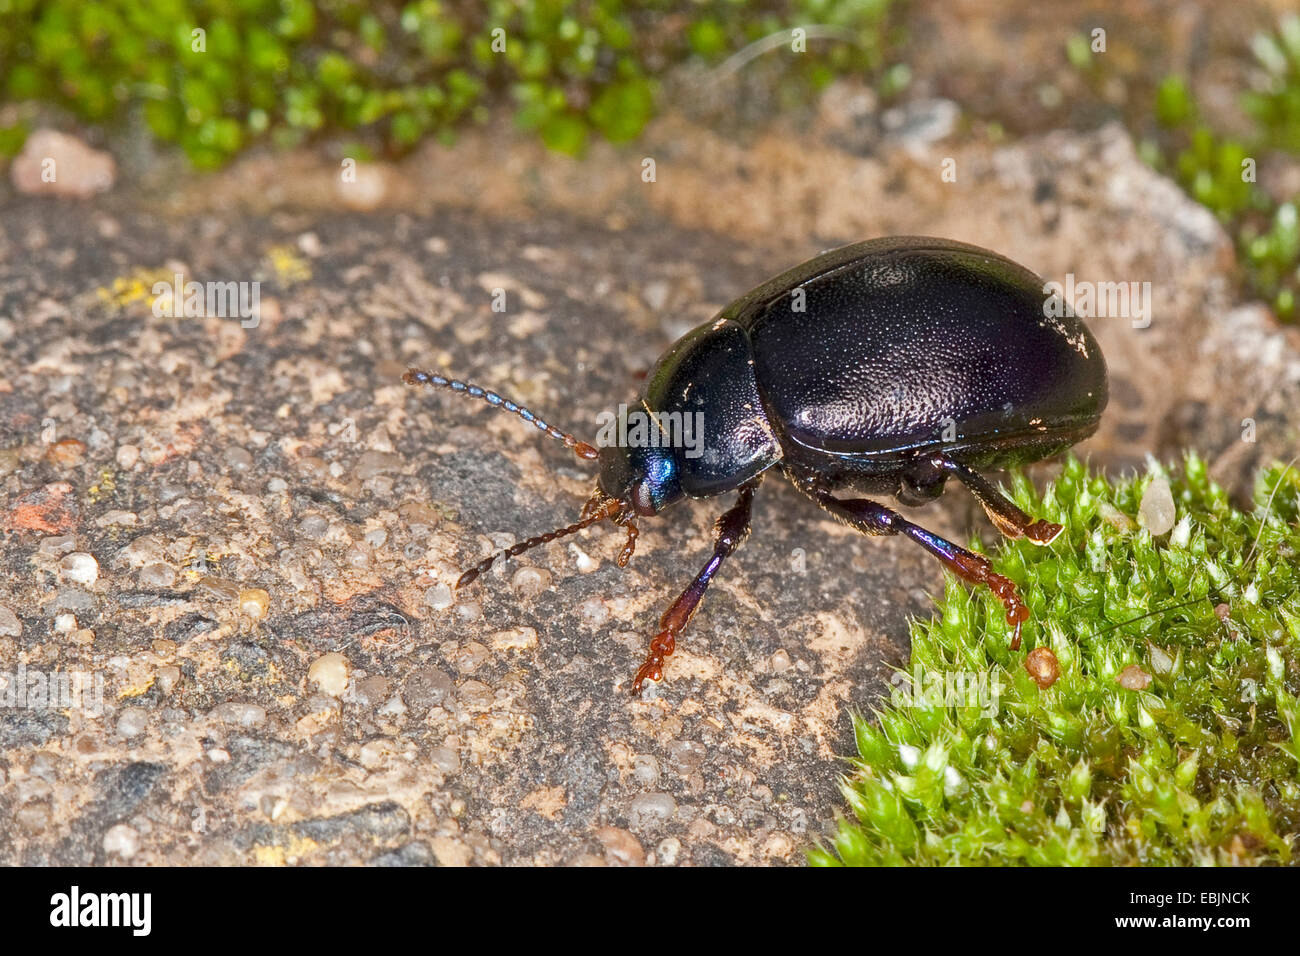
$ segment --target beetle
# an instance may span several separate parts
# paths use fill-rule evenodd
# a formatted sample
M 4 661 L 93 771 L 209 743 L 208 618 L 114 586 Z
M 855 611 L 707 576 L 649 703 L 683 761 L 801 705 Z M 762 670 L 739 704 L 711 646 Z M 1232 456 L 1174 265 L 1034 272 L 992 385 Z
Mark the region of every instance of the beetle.
M 892 237 L 861 242 L 823 253 L 757 287 L 681 338 L 658 360 L 632 410 L 620 406 L 617 435 L 640 437 L 596 446 L 576 439 L 518 404 L 479 386 L 411 368 L 404 382 L 452 390 L 510 411 L 600 466 L 598 481 L 577 522 L 500 550 L 460 575 L 457 589 L 472 583 L 495 562 L 609 519 L 628 535 L 616 563 L 626 566 L 635 548 L 638 518 L 657 516 L 680 500 L 737 492 L 737 501 L 716 520 L 712 556 L 663 616 L 631 688 L 637 696 L 646 680 L 657 680 L 718 569 L 748 535 L 753 494 L 766 473 L 776 467 L 800 490 L 839 521 L 867 535 L 903 535 L 922 546 L 962 580 L 988 587 L 1003 604 L 1015 651 L 1029 611 L 1011 580 L 994 572 L 988 560 L 915 524 L 870 497 L 842 497 L 836 491 L 891 497 L 913 507 L 937 498 L 951 478 L 967 487 L 1002 534 L 1047 546 L 1063 531 L 1062 525 L 1028 516 L 979 472 L 1034 462 L 1061 452 L 1095 432 L 1108 399 L 1107 367 L 1094 336 L 1070 309 L 1046 308 L 1046 289 L 1035 273 L 996 253 L 957 241 L 924 237 Z M 704 438 L 694 453 L 669 433 L 675 416 L 699 416 Z

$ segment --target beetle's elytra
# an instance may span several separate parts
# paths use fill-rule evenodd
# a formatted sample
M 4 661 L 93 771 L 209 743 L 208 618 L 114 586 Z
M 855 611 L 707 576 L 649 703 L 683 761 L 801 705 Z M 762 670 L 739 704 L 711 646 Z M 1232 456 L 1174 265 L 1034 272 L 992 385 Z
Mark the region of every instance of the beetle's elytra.
M 601 466 L 596 488 L 575 524 L 525 540 L 464 572 L 456 587 L 468 585 L 495 561 L 610 519 L 628 534 L 617 564 L 624 567 L 634 552 L 638 517 L 655 516 L 678 500 L 738 492 L 737 501 L 717 519 L 713 555 L 663 616 L 631 690 L 638 694 L 646 678 L 657 680 L 718 568 L 748 534 L 753 493 L 766 472 L 776 466 L 801 490 L 835 518 L 868 535 L 902 534 L 914 540 L 966 581 L 988 586 L 1004 605 L 1018 650 L 1021 625 L 1030 615 L 1011 580 L 994 573 L 988 560 L 926 530 L 870 498 L 837 496 L 836 491 L 889 496 L 915 506 L 937 497 L 950 477 L 967 486 L 1002 534 L 1048 545 L 1062 526 L 1026 515 L 978 472 L 1036 461 L 1064 450 L 1095 431 L 1108 397 L 1107 368 L 1095 338 L 1077 317 L 1047 317 L 1042 282 L 1034 273 L 991 251 L 939 238 L 901 237 L 863 242 L 822 254 L 758 286 L 673 345 L 656 365 L 630 415 L 647 413 L 656 426 L 673 413 L 698 415 L 704 438 L 694 450 L 660 440 L 594 448 L 492 391 L 414 369 L 403 380 L 461 392 L 512 412 Z

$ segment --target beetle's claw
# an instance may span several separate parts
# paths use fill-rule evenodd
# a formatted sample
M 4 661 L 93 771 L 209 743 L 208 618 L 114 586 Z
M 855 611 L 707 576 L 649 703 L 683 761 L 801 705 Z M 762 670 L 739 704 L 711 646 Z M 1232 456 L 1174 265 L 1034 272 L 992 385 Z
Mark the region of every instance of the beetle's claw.
M 662 681 L 662 662 L 657 663 L 649 660 L 638 670 L 632 685 L 631 692 L 632 697 L 639 697 L 645 680 Z
M 631 692 L 634 697 L 639 695 L 645 680 L 661 681 L 663 674 L 664 660 L 675 651 L 675 635 L 670 631 L 665 629 L 656 634 L 652 639 L 645 661 L 637 673 L 633 683 Z
M 1044 546 L 1051 544 L 1064 530 L 1064 525 L 1040 519 L 1024 529 L 1024 536 L 1034 544 Z

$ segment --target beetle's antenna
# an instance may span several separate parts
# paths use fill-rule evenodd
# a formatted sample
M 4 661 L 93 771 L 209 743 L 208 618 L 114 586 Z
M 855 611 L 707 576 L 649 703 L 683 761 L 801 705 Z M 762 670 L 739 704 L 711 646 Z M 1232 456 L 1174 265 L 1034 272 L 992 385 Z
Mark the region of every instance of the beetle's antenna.
M 435 373 L 412 368 L 403 375 L 403 381 L 409 385 L 425 385 L 436 388 L 441 388 L 482 400 L 488 404 L 508 411 L 560 441 L 585 460 L 596 460 L 600 455 L 595 447 L 574 437 L 549 424 L 527 408 L 496 393 L 471 383 L 444 377 Z
M 495 553 L 462 573 L 454 586 L 459 589 L 473 582 L 493 565 L 498 558 L 507 560 L 535 547 L 575 533 L 581 530 L 604 520 L 617 518 L 623 513 L 624 505 L 616 499 L 607 499 L 601 506 L 588 512 L 578 522 L 531 538 Z

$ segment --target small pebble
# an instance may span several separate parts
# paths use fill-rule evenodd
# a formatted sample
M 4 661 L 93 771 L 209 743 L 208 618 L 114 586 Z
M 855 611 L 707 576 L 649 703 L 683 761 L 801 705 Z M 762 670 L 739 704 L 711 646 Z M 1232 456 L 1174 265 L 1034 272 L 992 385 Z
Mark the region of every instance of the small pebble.
M 254 462 L 253 457 L 249 451 L 240 447 L 231 447 L 226 450 L 224 455 L 226 464 L 232 472 L 243 473 L 252 468 Z
M 257 588 L 240 590 L 238 601 L 241 612 L 246 616 L 255 620 L 260 620 L 266 617 L 269 606 L 269 594 L 265 589 Z
M 1140 666 L 1134 664 L 1126 667 L 1118 676 L 1117 683 L 1122 687 L 1129 690 L 1144 690 L 1152 683 L 1152 676 L 1143 670 Z
M 67 438 L 52 444 L 46 452 L 46 457 L 51 463 L 61 467 L 72 467 L 80 463 L 84 456 L 87 449 L 86 444 L 79 439 Z
M 789 669 L 792 662 L 789 653 L 784 649 L 778 649 L 769 657 L 769 665 L 774 673 L 783 673 Z
M 13 817 L 21 830 L 31 835 L 35 835 L 44 832 L 50 821 L 50 810 L 44 803 L 28 803 L 19 808 Z
M 1060 674 L 1059 663 L 1054 653 L 1048 647 L 1040 646 L 1030 651 L 1026 658 L 1024 665 L 1025 669 L 1042 690 L 1049 689 L 1059 678 Z
M 454 602 L 452 590 L 447 584 L 441 583 L 430 587 L 425 591 L 424 598 L 426 604 L 436 610 L 442 610 L 451 606 Z
M 45 538 L 41 541 L 38 549 L 42 554 L 57 555 L 66 555 L 74 550 L 76 545 L 76 538 L 72 535 L 53 535 Z
M 235 601 L 239 598 L 240 589 L 233 582 L 210 575 L 201 578 L 197 588 L 219 601 Z
M 395 753 L 396 749 L 391 738 L 379 738 L 367 742 L 361 746 L 359 753 L 359 761 L 364 768 L 372 770 L 379 768 Z
M 657 864 L 667 866 L 675 866 L 681 851 L 681 843 L 676 837 L 670 837 L 660 842 L 655 851 Z
M 173 690 L 180 680 L 181 674 L 179 667 L 172 665 L 165 665 L 156 670 L 156 681 L 162 695 L 170 695 Z
M 211 716 L 222 722 L 249 728 L 262 726 L 266 720 L 266 712 L 264 708 L 258 705 L 244 702 L 227 702 L 218 705 L 210 712 Z
M 56 616 L 54 623 L 55 631 L 61 633 L 70 633 L 76 629 L 76 619 L 74 614 L 61 614 Z
M 386 529 L 382 528 L 377 528 L 370 531 L 366 532 L 363 539 L 368 546 L 373 549 L 378 549 L 384 546 L 388 537 L 388 533 Z
M 84 589 L 72 587 L 63 587 L 58 589 L 53 606 L 56 610 L 74 613 L 91 611 L 96 604 L 94 595 Z
M 17 616 L 10 608 L 0 605 L 0 637 L 20 637 L 22 633 L 22 626 Z
M 511 580 L 511 589 L 522 597 L 529 598 L 537 596 L 547 590 L 551 585 L 552 578 L 549 572 L 544 569 L 529 567 L 522 567 L 516 571 Z
M 579 572 L 585 574 L 594 571 L 599 565 L 599 561 L 593 558 L 575 544 L 570 544 L 570 551 L 574 555 L 576 562 L 576 567 Z
M 425 667 L 414 671 L 403 684 L 402 694 L 410 706 L 421 711 L 444 703 L 452 693 L 454 685 L 449 675 L 437 668 Z
M 309 668 L 308 677 L 309 681 L 316 683 L 322 692 L 334 697 L 341 697 L 346 689 L 349 675 L 349 665 L 346 657 L 339 653 L 328 653 L 317 659 Z
M 111 856 L 116 856 L 126 860 L 132 858 L 139 850 L 140 840 L 138 832 L 133 828 L 125 824 L 118 824 L 109 828 L 104 835 L 103 842 L 104 851 Z
M 672 819 L 676 812 L 676 803 L 672 796 L 666 793 L 658 792 L 641 794 L 634 798 L 629 809 L 629 818 L 632 826 L 643 829 L 656 827 Z
M 432 749 L 429 754 L 429 762 L 443 773 L 450 776 L 460 772 L 460 758 L 456 751 L 448 747 L 440 746 Z
M 26 194 L 42 194 L 86 198 L 111 188 L 116 180 L 116 166 L 113 156 L 105 151 L 93 149 L 77 137 L 50 129 L 41 128 L 34 131 L 27 137 L 22 150 L 10 164 L 10 176 L 17 191 Z M 52 163 L 57 175 L 47 176 L 47 162 Z
M 75 552 L 64 557 L 60 563 L 60 577 L 63 581 L 84 585 L 92 585 L 97 581 L 99 570 L 98 562 L 91 554 L 84 552 Z
M 494 699 L 493 690 L 481 681 L 467 680 L 457 690 L 457 698 L 465 709 L 474 713 L 484 713 L 491 709 Z
M 140 586 L 147 588 L 159 588 L 170 587 L 175 584 L 177 576 L 176 572 L 170 565 L 160 562 L 154 562 L 140 569 L 137 576 Z
M 467 675 L 472 675 L 491 659 L 491 654 L 487 647 L 477 642 L 468 642 L 450 655 L 450 661 L 459 673 Z
M 658 784 L 661 773 L 659 762 L 656 757 L 649 755 L 639 755 L 633 760 L 633 776 L 637 783 L 646 787 L 652 787 Z
M 538 636 L 536 630 L 531 627 L 519 627 L 494 633 L 491 638 L 491 643 L 494 650 L 501 652 L 515 650 L 521 651 L 535 649 L 538 645 Z
M 139 460 L 141 453 L 140 449 L 136 445 L 121 445 L 116 452 L 115 459 L 118 466 L 124 470 L 130 470 Z
M 609 609 L 605 601 L 596 595 L 582 602 L 578 605 L 576 610 L 584 622 L 589 626 L 598 628 L 602 626 L 609 620 L 610 614 Z
M 124 738 L 132 738 L 144 733 L 147 726 L 148 715 L 147 711 L 139 707 L 126 707 L 120 714 L 117 724 L 117 733 Z
M 366 452 L 361 455 L 354 470 L 355 476 L 360 480 L 364 481 L 375 476 L 400 469 L 403 463 L 401 456 L 391 453 L 371 450 Z
M 310 515 L 302 519 L 298 526 L 299 531 L 304 537 L 316 540 L 323 538 L 328 529 L 328 523 L 325 518 L 319 515 Z
M 1143 493 L 1139 510 L 1139 522 L 1154 536 L 1162 535 L 1170 531 L 1176 522 L 1176 510 L 1170 486 L 1166 477 L 1158 475 L 1149 482 Z
M 628 831 L 613 827 L 604 827 L 596 831 L 595 836 L 605 848 L 606 862 L 612 865 L 625 866 L 640 866 L 644 864 L 644 851 L 638 840 Z

